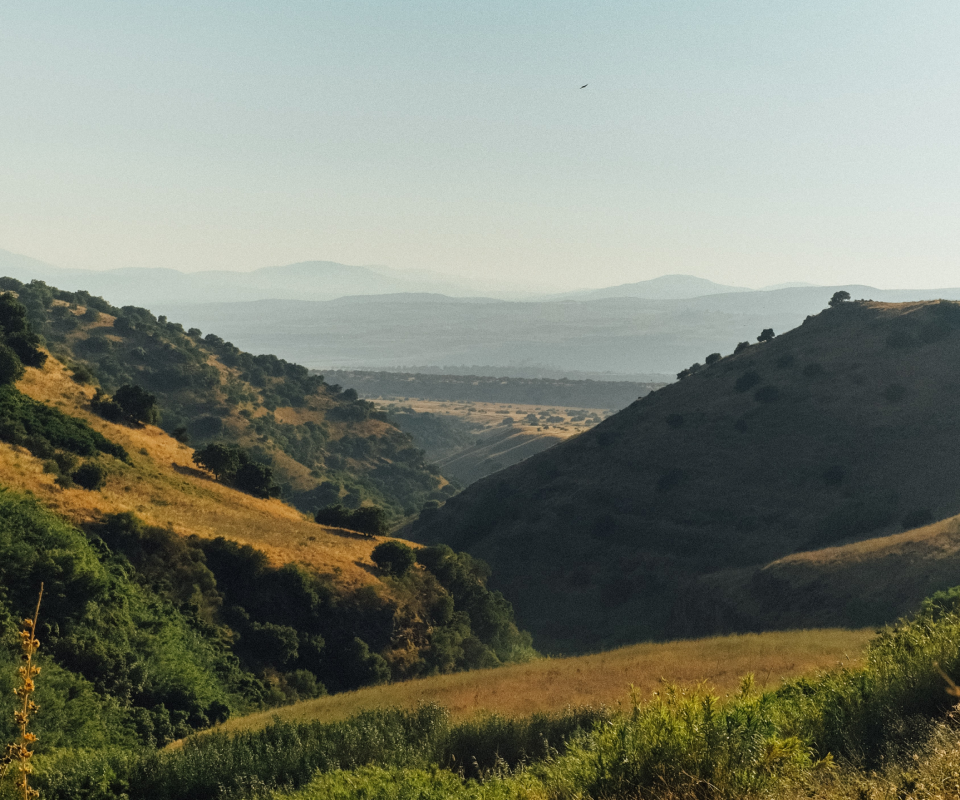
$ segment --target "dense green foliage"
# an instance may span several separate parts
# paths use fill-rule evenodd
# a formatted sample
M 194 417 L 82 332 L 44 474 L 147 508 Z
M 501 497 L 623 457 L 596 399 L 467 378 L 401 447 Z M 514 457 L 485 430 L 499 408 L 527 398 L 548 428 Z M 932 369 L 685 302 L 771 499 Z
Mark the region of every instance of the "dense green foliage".
M 43 673 L 38 698 L 44 710 L 36 723 L 43 753 L 62 747 L 110 748 L 160 745 L 244 711 L 412 675 L 499 663 L 493 648 L 472 631 L 468 614 L 458 609 L 459 600 L 424 569 L 412 570 L 397 579 L 397 588 L 412 597 L 404 613 L 420 613 L 412 622 L 420 633 L 420 657 L 409 663 L 388 662 L 381 653 L 389 653 L 395 638 L 409 635 L 397 601 L 368 587 L 344 595 L 326 579 L 294 566 L 272 568 L 261 552 L 222 540 L 185 539 L 166 529 L 147 526 L 130 513 L 107 516 L 84 535 L 21 495 L 0 489 L 0 742 L 11 738 L 16 653 L 15 623 L 31 610 L 41 581 L 47 584 L 40 626 Z M 96 759 L 112 758 L 104 750 Z
M 9 293 L 0 294 L 0 342 L 8 351 L 13 353 L 16 358 L 24 367 L 42 367 L 48 356 L 39 348 L 42 343 L 41 337 L 34 332 L 27 318 L 27 308 Z M 3 373 L 0 377 L 0 384 L 12 382 L 9 378 L 10 373 L 15 371 L 15 362 L 9 362 L 8 354 L 4 359 Z
M 169 433 L 202 445 L 221 439 L 253 451 L 251 460 L 264 466 L 245 469 L 244 484 L 262 486 L 263 468 L 269 468 L 287 499 L 309 513 L 328 503 L 316 502 L 313 490 L 324 480 L 342 485 L 346 493 L 387 509 L 393 517 L 414 514 L 439 486 L 440 479 L 405 433 L 384 423 L 384 416 L 352 391 L 329 385 L 300 366 L 271 355 L 251 355 L 213 334 L 204 335 L 134 306 L 116 307 L 83 291 L 66 293 L 35 280 L 26 285 L 11 278 L 0 278 L 0 290 L 18 294 L 11 301 L 26 312 L 13 316 L 13 327 L 26 320 L 37 333 L 29 332 L 30 341 L 44 341 L 51 353 L 70 365 L 78 382 L 98 382 L 102 391 L 99 408 L 116 421 L 158 422 Z M 281 421 L 274 412 L 287 408 L 301 409 L 313 416 L 300 424 Z M 290 468 L 287 456 L 310 471 L 307 479 L 300 467 Z M 4 375 L 4 350 L 0 341 L 0 382 Z
M 387 541 L 376 546 L 371 553 L 371 559 L 381 570 L 398 577 L 403 577 L 416 562 L 416 554 L 414 550 L 401 542 Z
M 0 682 L 12 682 L 14 667 L 13 624 L 31 611 L 41 581 L 46 587 L 39 634 L 43 645 L 45 679 L 40 684 L 40 701 L 49 711 L 37 719 L 45 747 L 61 744 L 97 746 L 110 743 L 163 742 L 226 717 L 230 712 L 261 706 L 266 687 L 241 671 L 234 658 L 201 621 L 135 580 L 113 555 L 38 506 L 34 501 L 0 488 L 0 623 L 5 641 L 0 651 Z M 12 692 L 0 691 L 0 738 L 9 739 L 12 716 Z
M 254 496 L 263 498 L 278 497 L 282 490 L 273 480 L 273 471 L 270 467 L 251 458 L 247 451 L 235 445 L 214 442 L 195 452 L 193 456 L 194 463 L 210 471 L 217 479 Z
M 0 440 L 25 447 L 38 457 L 51 458 L 56 450 L 66 451 L 80 456 L 91 457 L 102 453 L 125 461 L 128 455 L 122 447 L 110 441 L 81 420 L 67 415 L 50 406 L 32 399 L 21 393 L 11 386 L 0 386 Z
M 442 709 L 426 705 L 414 711 L 381 710 L 338 723 L 275 724 L 261 731 L 228 736 L 216 733 L 195 738 L 178 750 L 123 759 L 118 751 L 51 755 L 38 761 L 40 783 L 50 798 L 118 799 L 121 790 L 132 800 L 149 797 L 164 800 L 275 798 L 365 800 L 376 798 L 440 798 L 570 800 L 581 798 L 679 797 L 716 800 L 807 795 L 839 766 L 848 771 L 908 763 L 953 705 L 940 672 L 960 674 L 960 589 L 931 598 L 914 618 L 882 631 L 870 646 L 864 665 L 791 681 L 767 693 L 755 693 L 748 677 L 737 695 L 722 699 L 701 691 L 686 692 L 668 687 L 648 702 L 635 698 L 628 709 L 615 713 L 582 710 L 524 719 L 487 717 L 453 726 Z M 76 787 L 96 783 L 104 773 L 113 776 L 110 790 L 79 793 Z
M 372 506 L 366 506 L 351 510 L 340 504 L 336 504 L 318 509 L 314 515 L 316 523 L 329 526 L 344 528 L 373 536 L 384 535 L 389 531 L 389 527 L 386 516 L 382 509 Z
M 393 579 L 404 603 L 370 586 L 345 593 L 330 580 L 295 565 L 274 568 L 261 551 L 221 539 L 183 538 L 166 529 L 147 526 L 130 513 L 107 516 L 90 531 L 129 561 L 140 581 L 184 610 L 216 627 L 217 634 L 248 672 L 268 678 L 266 701 L 276 703 L 413 676 L 522 660 L 533 655 L 528 636 L 517 631 L 510 606 L 484 586 L 480 579 L 459 578 L 471 588 L 465 592 L 450 568 L 440 568 L 440 579 L 425 570 L 409 570 Z M 385 660 L 396 641 L 412 637 L 417 658 L 394 662 Z

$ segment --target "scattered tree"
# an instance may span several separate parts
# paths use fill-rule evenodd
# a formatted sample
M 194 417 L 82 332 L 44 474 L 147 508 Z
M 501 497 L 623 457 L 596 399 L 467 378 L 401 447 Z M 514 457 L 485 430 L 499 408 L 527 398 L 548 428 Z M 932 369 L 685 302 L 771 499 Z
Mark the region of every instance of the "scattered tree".
M 721 360 L 722 356 L 718 351 L 714 353 L 710 354 L 705 358 L 705 362 L 707 365 L 711 365 Z
M 0 344 L 0 385 L 4 385 L 13 384 L 23 376 L 24 372 L 24 366 L 13 350 L 5 345 Z
M 764 342 L 771 341 L 775 336 L 773 329 L 769 328 L 763 330 L 757 338 L 758 342 Z
M 834 293 L 831 298 L 828 304 L 831 307 L 837 307 L 851 299 L 851 295 L 846 291 L 842 290 Z
M 94 461 L 87 461 L 80 466 L 70 477 L 74 483 L 83 488 L 92 491 L 99 490 L 104 485 L 106 476 L 106 471 L 102 465 Z
M 148 424 L 154 424 L 159 421 L 159 412 L 156 406 L 157 400 L 156 396 L 145 391 L 141 386 L 125 384 L 116 391 L 113 396 L 113 401 L 119 405 L 124 419 L 129 422 Z
M 762 379 L 759 373 L 753 370 L 751 370 L 742 374 L 737 380 L 735 384 L 735 390 L 740 393 L 747 391 L 760 383 Z
M 349 529 L 371 536 L 378 535 L 385 535 L 389 529 L 386 512 L 381 508 L 373 506 L 366 506 L 351 510 L 338 503 L 319 509 L 315 514 L 315 520 L 318 524 Z
M 193 459 L 194 463 L 212 473 L 217 480 L 223 480 L 228 477 L 234 475 L 239 468 L 240 464 L 238 448 L 220 443 L 214 443 L 194 452 Z
M 739 354 L 750 347 L 750 343 L 748 341 L 744 341 L 737 344 L 734 351 L 735 355 Z
M 376 546 L 371 553 L 371 558 L 378 568 L 389 574 L 402 578 L 416 562 L 416 554 L 414 550 L 401 542 L 393 541 L 387 541 Z
M 273 482 L 272 468 L 259 462 L 246 460 L 239 466 L 233 479 L 233 486 L 239 490 L 263 499 L 280 496 L 281 488 Z M 245 458 L 246 454 L 241 452 L 241 461 Z

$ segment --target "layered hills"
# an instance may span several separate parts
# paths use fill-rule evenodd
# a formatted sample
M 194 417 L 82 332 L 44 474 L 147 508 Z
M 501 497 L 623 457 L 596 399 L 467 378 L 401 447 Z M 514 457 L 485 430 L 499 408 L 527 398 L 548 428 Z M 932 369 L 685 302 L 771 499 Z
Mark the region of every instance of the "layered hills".
M 190 326 L 215 330 L 250 352 L 271 352 L 312 368 L 390 370 L 411 364 L 439 366 L 485 364 L 538 373 L 549 367 L 560 378 L 576 372 L 671 376 L 714 351 L 730 352 L 739 341 L 753 341 L 766 327 L 780 333 L 800 325 L 806 316 L 819 312 L 835 291 L 847 291 L 852 297 L 887 302 L 911 302 L 931 297 L 960 300 L 960 289 L 941 289 L 934 291 L 880 290 L 867 286 L 795 287 L 764 291 L 727 292 L 675 299 L 653 299 L 629 296 L 595 299 L 510 302 L 409 293 L 346 298 L 323 302 L 268 300 L 246 303 L 178 304 L 153 308 Z
M 960 407 L 954 401 L 960 382 L 953 367 L 960 358 L 960 304 L 934 301 L 899 304 L 856 302 L 827 309 L 784 335 L 715 360 L 679 381 L 644 397 L 591 430 L 474 485 L 439 509 L 423 513 L 408 535 L 423 542 L 443 541 L 490 561 L 498 586 L 513 599 L 519 618 L 548 650 L 586 650 L 637 639 L 813 624 L 874 624 L 892 620 L 931 591 L 960 581 L 955 523 L 898 537 L 894 534 L 960 513 L 960 474 L 955 457 L 960 445 Z M 868 583 L 891 581 L 891 593 Z

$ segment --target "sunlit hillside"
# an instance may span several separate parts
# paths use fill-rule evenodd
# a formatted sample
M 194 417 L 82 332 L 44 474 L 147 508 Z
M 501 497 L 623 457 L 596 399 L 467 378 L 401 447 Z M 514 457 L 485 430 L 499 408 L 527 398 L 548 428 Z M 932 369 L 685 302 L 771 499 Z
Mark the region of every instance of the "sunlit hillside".
M 559 712 L 568 707 L 629 705 L 631 692 L 644 701 L 667 684 L 690 687 L 703 684 L 720 693 L 734 692 L 744 675 L 753 674 L 758 689 L 778 685 L 781 680 L 843 665 L 857 665 L 872 630 L 821 629 L 731 636 L 657 644 L 636 645 L 594 655 L 543 660 L 491 670 L 481 670 L 364 689 L 300 703 L 271 712 L 230 719 L 219 729 L 229 731 L 251 730 L 271 724 L 276 719 L 292 722 L 341 720 L 365 710 L 393 707 L 414 708 L 421 703 L 437 703 L 447 708 L 456 720 L 487 712 L 510 716 Z
M 110 472 L 104 489 L 95 493 L 77 487 L 65 489 L 56 484 L 54 475 L 44 471 L 43 462 L 22 449 L 0 442 L 0 484 L 31 492 L 45 505 L 77 524 L 87 523 L 105 514 L 132 511 L 149 524 L 170 528 L 182 535 L 196 534 L 205 538 L 221 536 L 262 549 L 277 564 L 300 561 L 348 586 L 377 583 L 369 554 L 378 541 L 345 531 L 326 528 L 280 500 L 261 500 L 214 481 L 211 476 L 197 469 L 191 459 L 193 451 L 152 425 L 139 429 L 104 421 L 88 409 L 94 389 L 76 384 L 59 362 L 51 358 L 42 370 L 29 370 L 17 387 L 27 394 L 85 422 L 127 449 L 132 463 L 128 465 L 110 458 Z

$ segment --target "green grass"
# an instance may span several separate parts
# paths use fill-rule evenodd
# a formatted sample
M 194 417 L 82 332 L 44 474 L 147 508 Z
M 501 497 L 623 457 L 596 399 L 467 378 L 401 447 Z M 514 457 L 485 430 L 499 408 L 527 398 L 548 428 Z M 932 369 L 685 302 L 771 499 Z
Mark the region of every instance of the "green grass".
M 916 617 L 880 633 L 870 646 L 862 666 L 843 668 L 792 680 L 769 692 L 756 692 L 749 677 L 733 696 L 720 697 L 704 689 L 684 690 L 667 686 L 649 702 L 638 699 L 628 708 L 614 714 L 585 710 L 532 718 L 489 717 L 457 724 L 438 706 L 368 712 L 343 722 L 294 725 L 279 722 L 263 730 L 230 736 L 220 733 L 193 738 L 182 747 L 124 759 L 116 752 L 40 756 L 36 782 L 49 799 L 249 800 L 253 798 L 293 799 L 440 798 L 552 800 L 662 798 L 717 800 L 806 796 L 830 797 L 831 786 L 841 789 L 896 768 L 917 771 L 912 755 L 921 753 L 943 781 L 949 780 L 951 758 L 942 748 L 950 739 L 944 724 L 953 702 L 939 670 L 960 675 L 960 591 L 929 601 Z

